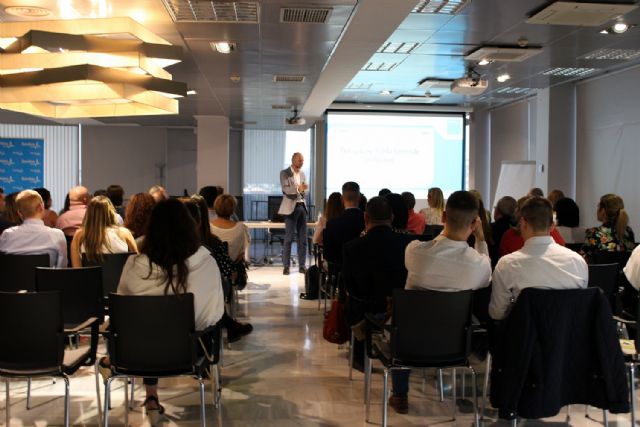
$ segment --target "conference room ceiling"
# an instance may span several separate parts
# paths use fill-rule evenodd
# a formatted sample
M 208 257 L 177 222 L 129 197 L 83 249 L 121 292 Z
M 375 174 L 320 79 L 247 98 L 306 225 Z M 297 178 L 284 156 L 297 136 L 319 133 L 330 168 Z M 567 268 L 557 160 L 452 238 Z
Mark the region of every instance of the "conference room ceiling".
M 45 7 L 53 13 L 47 19 L 131 16 L 161 37 L 184 48 L 184 61 L 168 68 L 175 80 L 186 82 L 197 94 L 180 99 L 180 115 L 83 119 L 85 124 L 123 124 L 157 126 L 195 126 L 196 116 L 228 116 L 232 128 L 279 129 L 307 128 L 291 126 L 284 124 L 294 107 L 315 117 L 333 101 L 361 108 L 365 106 L 382 110 L 400 95 L 423 96 L 426 90 L 418 85 L 425 78 L 450 80 L 463 77 L 471 65 L 490 83 L 487 91 L 478 97 L 463 96 L 435 88 L 431 89 L 432 94 L 442 96 L 431 105 L 457 105 L 478 108 L 498 105 L 528 95 L 531 91 L 633 65 L 640 60 L 640 27 L 632 28 L 624 34 L 606 35 L 599 32 L 616 21 L 609 21 L 599 26 L 545 25 L 525 23 L 530 15 L 553 2 L 528 0 L 472 0 L 456 14 L 432 13 L 410 13 L 413 1 L 301 0 L 267 0 L 239 3 L 190 0 L 191 6 L 254 6 L 256 22 L 175 22 L 162 0 L 127 1 L 117 0 L 41 0 L 37 2 L 0 0 L 0 21 L 30 20 L 5 13 L 5 7 L 19 5 Z M 495 62 L 483 67 L 464 60 L 465 56 L 483 46 L 516 46 L 526 40 L 527 46 L 542 48 L 542 52 L 522 62 Z M 318 9 L 316 17 L 329 10 L 325 23 L 281 23 L 281 11 L 286 8 Z M 235 43 L 237 48 L 228 56 L 214 51 L 209 43 L 223 40 Z M 407 43 L 408 54 L 378 52 L 388 43 Z M 640 25 L 640 8 L 623 16 L 627 23 Z M 504 83 L 497 82 L 496 77 L 507 72 L 512 78 Z M 289 80 L 301 75 L 301 81 L 275 82 L 274 75 Z M 600 3 L 631 4 L 636 2 L 600 0 Z M 166 0 L 167 4 L 190 3 L 186 0 Z M 366 17 L 368 25 L 357 24 L 361 17 Z M 389 71 L 369 71 L 378 68 Z

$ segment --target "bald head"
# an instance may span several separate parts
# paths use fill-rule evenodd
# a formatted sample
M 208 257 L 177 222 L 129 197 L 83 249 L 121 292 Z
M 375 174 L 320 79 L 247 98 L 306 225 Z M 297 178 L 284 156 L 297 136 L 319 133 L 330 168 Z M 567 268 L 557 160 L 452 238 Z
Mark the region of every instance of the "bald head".
M 87 188 L 83 186 L 77 186 L 72 188 L 69 192 L 69 199 L 71 205 L 78 205 L 82 204 L 87 205 L 89 201 L 89 193 Z
M 302 168 L 304 162 L 304 158 L 302 154 L 303 153 L 297 152 L 292 155 L 292 165 L 293 169 L 297 172 Z

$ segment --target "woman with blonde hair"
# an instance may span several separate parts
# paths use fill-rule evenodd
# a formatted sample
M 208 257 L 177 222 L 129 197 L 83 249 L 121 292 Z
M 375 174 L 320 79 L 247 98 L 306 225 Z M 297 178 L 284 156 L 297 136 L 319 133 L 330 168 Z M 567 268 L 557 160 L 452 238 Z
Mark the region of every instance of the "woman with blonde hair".
M 618 252 L 631 252 L 635 246 L 635 238 L 632 229 L 628 226 L 629 218 L 624 206 L 623 200 L 620 196 L 613 194 L 606 194 L 601 197 L 597 207 L 597 219 L 602 223 L 599 227 L 595 227 L 587 229 L 585 235 L 585 240 L 581 252 L 588 261 L 592 261 L 596 253 L 601 251 Z
M 229 256 L 235 262 L 242 262 L 245 256 L 245 252 L 250 242 L 250 238 L 247 226 L 241 222 L 233 222 L 230 217 L 234 214 L 237 203 L 235 197 L 229 194 L 222 194 L 215 199 L 214 208 L 217 218 L 210 222 L 211 228 L 211 232 L 221 240 L 228 243 L 229 247 Z
M 71 245 L 71 261 L 72 267 L 82 267 L 82 254 L 85 254 L 88 261 L 98 263 L 102 262 L 102 254 L 132 252 L 137 252 L 137 247 L 133 236 L 129 230 L 117 224 L 115 208 L 106 196 L 98 196 L 90 200 L 83 220 L 82 227 L 75 233 Z
M 428 204 L 428 208 L 422 209 L 419 213 L 425 216 L 425 225 L 443 225 L 442 219 L 442 215 L 444 210 L 445 205 L 444 200 L 443 193 L 441 189 L 437 187 L 429 188 L 427 200 Z

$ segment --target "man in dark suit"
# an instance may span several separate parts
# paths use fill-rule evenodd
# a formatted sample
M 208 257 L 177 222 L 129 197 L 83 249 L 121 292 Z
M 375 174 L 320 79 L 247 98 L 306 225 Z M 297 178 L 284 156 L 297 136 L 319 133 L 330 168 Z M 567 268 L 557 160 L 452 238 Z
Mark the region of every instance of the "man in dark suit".
M 343 250 L 342 278 L 348 294 L 347 309 L 349 321 L 353 326 L 363 320 L 365 312 L 378 313 L 386 313 L 387 301 L 395 288 L 403 289 L 407 278 L 404 255 L 407 244 L 418 237 L 414 235 L 396 233 L 391 229 L 392 217 L 392 210 L 385 197 L 374 197 L 367 204 L 364 216 L 366 235 L 360 238 L 345 243 Z M 356 341 L 354 347 L 354 366 L 360 365 L 363 360 L 364 354 L 363 341 Z
M 345 211 L 341 216 L 332 219 L 328 221 L 323 234 L 324 257 L 326 260 L 339 266 L 342 264 L 342 249 L 344 244 L 349 241 L 359 237 L 365 226 L 364 221 L 364 214 L 358 207 L 360 199 L 360 189 L 358 184 L 354 182 L 346 182 L 342 187 L 342 195 Z

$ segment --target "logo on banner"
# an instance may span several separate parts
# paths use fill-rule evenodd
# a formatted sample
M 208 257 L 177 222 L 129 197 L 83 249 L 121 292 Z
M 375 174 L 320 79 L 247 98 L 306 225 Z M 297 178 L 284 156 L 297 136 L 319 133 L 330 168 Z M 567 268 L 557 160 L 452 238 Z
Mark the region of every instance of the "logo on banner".
M 0 176 L 0 182 L 7 184 L 10 184 L 14 182 L 12 176 Z
M 13 143 L 10 141 L 4 141 L 0 140 L 0 147 L 7 148 L 9 149 L 14 147 Z
M 38 159 L 21 159 L 21 164 L 27 164 L 31 166 L 40 166 L 40 163 Z
M 0 159 L 0 164 L 1 164 L 5 166 L 13 166 L 13 159 L 10 158 L 6 159 L 2 158 L 4 159 Z
M 30 149 L 38 150 L 42 147 L 41 146 L 39 142 L 35 141 L 36 142 L 22 142 L 19 144 L 23 147 L 32 148 Z
M 10 193 L 36 187 L 43 186 L 44 176 L 43 164 L 44 160 L 44 141 L 40 139 L 8 138 L 0 138 L 0 167 L 0 184 L 3 186 L 6 193 Z

